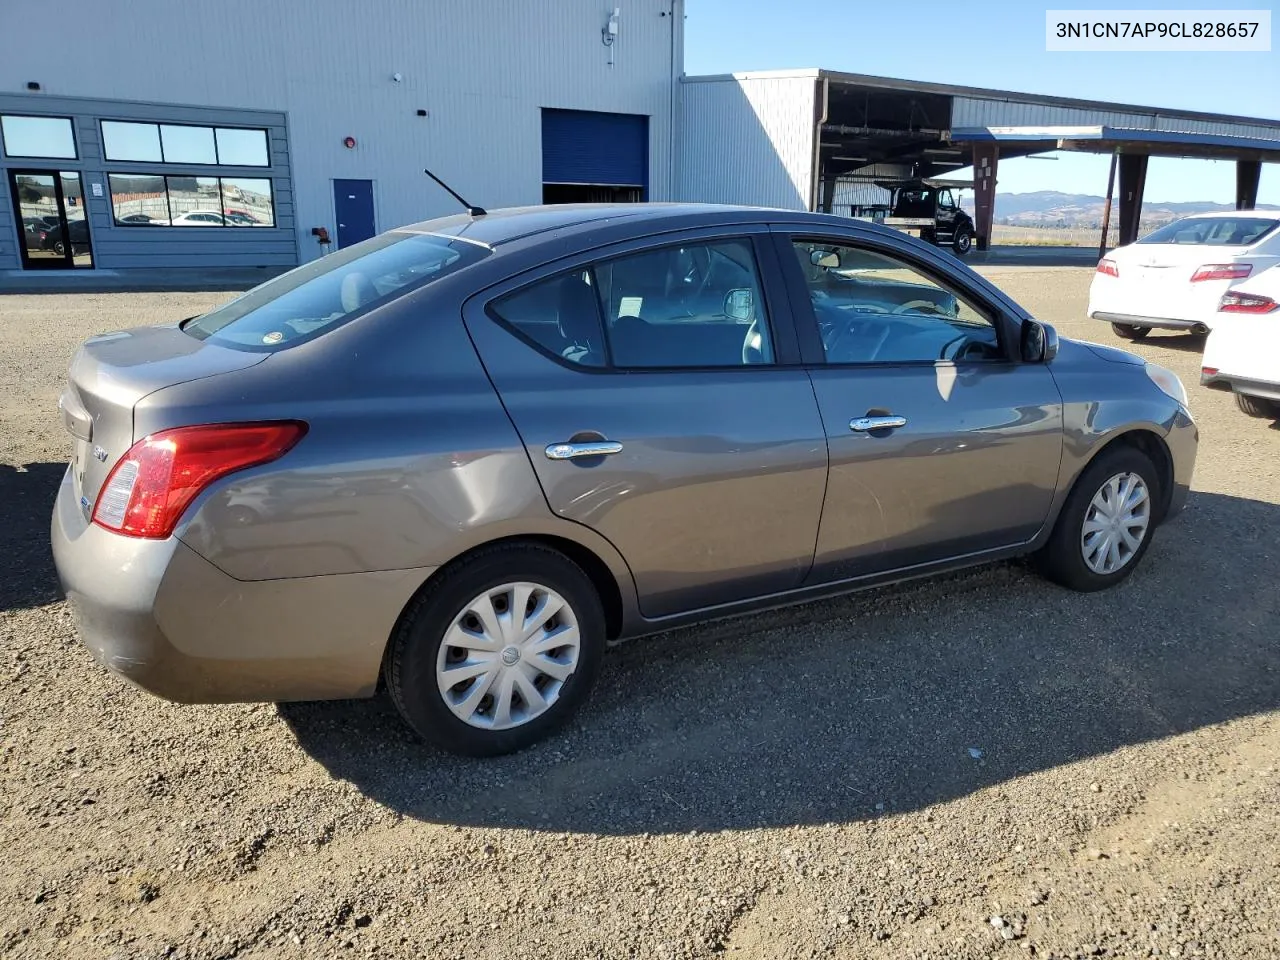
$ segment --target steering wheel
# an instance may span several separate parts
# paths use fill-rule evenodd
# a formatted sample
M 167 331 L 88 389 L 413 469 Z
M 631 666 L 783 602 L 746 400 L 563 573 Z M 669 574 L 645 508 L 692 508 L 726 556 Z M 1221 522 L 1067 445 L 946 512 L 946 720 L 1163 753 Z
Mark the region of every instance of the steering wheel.
M 864 362 L 874 360 L 890 335 L 891 325 L 887 324 L 878 324 L 873 327 L 859 329 L 859 333 L 870 330 L 877 333 L 873 344 L 869 344 L 870 348 L 865 357 Z M 832 335 L 824 344 L 826 356 L 830 359 L 838 356 L 836 348 L 844 341 L 854 339 L 849 335 L 855 332 L 852 324 L 845 324 L 844 326 L 835 328 Z M 835 362 L 856 362 L 835 360 Z
M 970 340 L 967 334 L 962 334 L 944 343 L 939 355 L 940 360 L 962 361 L 971 357 L 983 359 L 990 357 L 988 344 L 980 340 Z M 953 346 L 957 347 L 948 357 L 948 352 Z
M 758 319 L 752 319 L 748 328 L 742 347 L 742 360 L 744 365 L 751 365 L 764 363 L 766 359 L 763 348 L 762 334 Z

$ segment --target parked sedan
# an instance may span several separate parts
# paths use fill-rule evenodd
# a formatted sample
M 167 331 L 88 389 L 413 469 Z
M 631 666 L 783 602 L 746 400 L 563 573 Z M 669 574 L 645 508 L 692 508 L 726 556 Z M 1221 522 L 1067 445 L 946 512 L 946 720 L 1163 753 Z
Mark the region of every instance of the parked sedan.
M 1280 420 L 1280 266 L 1233 288 L 1222 298 L 1212 332 L 1207 339 L 1202 364 L 1201 383 L 1211 388 L 1232 391 L 1240 409 L 1250 416 Z
M 1166 225 L 1134 243 L 1118 248 L 1099 261 L 1090 291 L 1088 317 L 1111 323 L 1114 334 L 1129 341 L 1145 338 L 1152 329 L 1180 330 L 1200 334 L 1206 333 L 1217 302 L 1228 288 L 1280 262 L 1280 211 L 1237 211 L 1190 216 Z
M 51 250 L 59 256 L 65 256 L 69 243 L 75 255 L 90 249 L 90 239 L 88 223 L 83 219 L 67 221 L 65 227 L 61 224 L 53 225 L 45 232 L 41 241 L 42 248 Z
M 445 218 L 391 231 L 287 273 L 197 319 L 93 337 L 75 355 L 60 406 L 75 451 L 54 506 L 53 554 L 87 646 L 109 667 L 162 697 L 189 702 L 370 697 L 382 679 L 406 722 L 425 739 L 461 754 L 490 755 L 527 746 L 565 721 L 585 699 L 609 642 L 686 624 L 1029 553 L 1050 580 L 1076 590 L 1102 590 L 1134 573 L 1158 525 L 1184 506 L 1198 439 L 1182 386 L 1172 373 L 1115 349 L 1064 340 L 950 255 L 883 227 L 837 217 L 729 207 L 645 204 L 530 208 Z
M 171 226 L 227 226 L 227 219 L 220 213 L 209 211 L 190 211 L 174 216 L 170 222 Z
M 52 228 L 49 222 L 44 217 L 23 217 L 23 228 L 24 244 L 27 250 L 36 250 L 43 249 L 45 239 Z

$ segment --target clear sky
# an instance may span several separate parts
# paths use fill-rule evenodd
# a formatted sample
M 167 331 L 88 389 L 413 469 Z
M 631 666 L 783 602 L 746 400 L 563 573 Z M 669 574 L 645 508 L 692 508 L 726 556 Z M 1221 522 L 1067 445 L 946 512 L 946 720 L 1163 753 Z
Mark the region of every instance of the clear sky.
M 916 0 L 909 3 L 851 0 L 686 0 L 685 71 L 696 74 L 812 67 L 917 80 L 1280 119 L 1280 36 L 1273 35 L 1273 51 L 1249 53 L 1082 53 L 1045 51 L 1045 9 L 1178 9 L 1175 0 L 1137 0 L 1084 2 L 996 0 L 969 3 Z M 1105 192 L 1109 157 L 1058 153 L 1054 159 L 1018 159 L 1000 162 L 998 191 L 1021 192 L 1045 189 L 1101 195 Z M 1144 197 L 1151 201 L 1208 200 L 1234 202 L 1235 174 L 1232 162 L 1152 158 Z M 1280 9 L 1273 0 L 1199 1 L 1180 8 L 1207 10 L 1273 9 L 1274 31 L 1280 34 Z M 1264 164 L 1258 202 L 1280 204 L 1280 164 Z

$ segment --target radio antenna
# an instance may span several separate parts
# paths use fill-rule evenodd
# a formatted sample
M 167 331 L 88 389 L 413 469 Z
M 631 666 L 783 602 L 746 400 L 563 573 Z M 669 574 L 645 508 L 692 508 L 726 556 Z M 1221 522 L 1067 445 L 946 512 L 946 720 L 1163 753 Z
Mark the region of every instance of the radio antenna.
M 475 217 L 486 215 L 486 211 L 480 207 L 471 205 L 467 201 L 440 178 L 433 173 L 428 168 L 423 171 L 434 181 L 462 205 L 470 216 Z

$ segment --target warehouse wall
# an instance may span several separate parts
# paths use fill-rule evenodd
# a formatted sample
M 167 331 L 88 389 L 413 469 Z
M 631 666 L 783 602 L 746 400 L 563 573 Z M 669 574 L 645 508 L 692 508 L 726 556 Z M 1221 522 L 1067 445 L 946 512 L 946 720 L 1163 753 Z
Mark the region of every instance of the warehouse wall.
M 166 0 L 139 0 L 109 7 L 87 0 L 67 0 L 58 7 L 59 21 L 84 25 L 58 34 L 56 56 L 21 30 L 0 30 L 0 92 L 25 92 L 28 81 L 40 82 L 45 96 L 77 96 L 284 112 L 293 174 L 296 235 L 305 260 L 317 252 L 309 229 L 326 225 L 334 235 L 332 181 L 337 178 L 373 179 L 378 230 L 458 210 L 455 203 L 421 173 L 428 165 L 472 202 L 491 208 L 541 201 L 540 110 L 543 106 L 649 115 L 649 197 L 670 200 L 674 193 L 671 159 L 671 81 L 679 69 L 670 0 L 431 0 L 310 1 L 304 5 L 272 0 L 224 0 L 216 4 L 175 4 Z M 601 30 L 612 7 L 621 7 L 618 38 L 611 50 L 601 42 Z M 354 150 L 343 146 L 347 135 L 358 141 Z
M 817 71 L 776 75 L 737 74 L 730 76 L 685 78 L 681 85 L 681 128 L 682 148 L 679 198 L 686 201 L 746 204 L 804 210 L 809 208 L 813 170 Z

